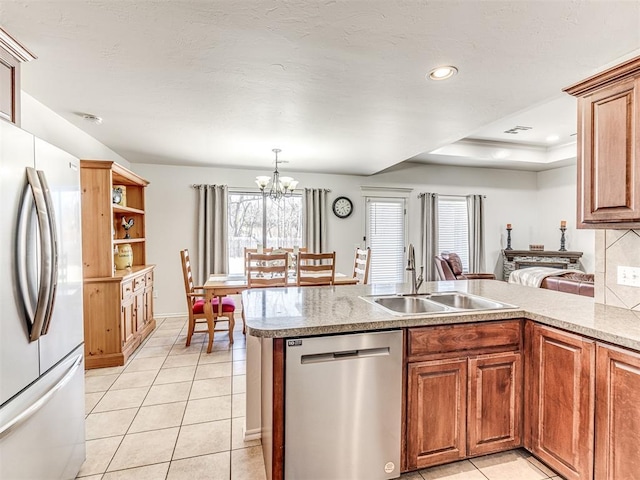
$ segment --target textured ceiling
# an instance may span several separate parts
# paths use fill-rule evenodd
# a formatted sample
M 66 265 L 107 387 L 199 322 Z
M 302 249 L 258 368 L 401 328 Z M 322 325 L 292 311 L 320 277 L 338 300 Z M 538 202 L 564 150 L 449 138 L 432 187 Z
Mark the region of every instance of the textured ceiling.
M 590 75 L 609 62 L 640 48 L 640 1 L 372 1 L 136 1 L 0 1 L 0 21 L 5 29 L 40 57 L 24 66 L 22 89 L 132 162 L 269 168 L 273 162 L 272 148 L 280 147 L 288 170 L 363 174 L 371 174 L 464 137 L 497 120 L 553 98 L 566 86 Z M 446 82 L 425 81 L 425 75 L 434 65 L 455 64 L 460 74 Z M 100 126 L 85 123 L 76 112 L 90 112 L 104 118 Z

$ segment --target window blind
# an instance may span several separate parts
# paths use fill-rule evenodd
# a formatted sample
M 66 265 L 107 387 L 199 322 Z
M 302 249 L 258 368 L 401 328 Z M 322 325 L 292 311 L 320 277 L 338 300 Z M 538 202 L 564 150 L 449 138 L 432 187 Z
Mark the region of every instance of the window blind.
M 438 253 L 451 252 L 458 254 L 463 264 L 463 271 L 468 273 L 469 265 L 468 212 L 466 198 L 462 197 L 450 197 L 440 196 L 438 203 Z
M 405 198 L 381 198 L 367 197 L 366 202 L 366 241 L 372 252 L 370 271 L 370 279 L 371 283 L 392 282 L 404 282 L 405 224 Z

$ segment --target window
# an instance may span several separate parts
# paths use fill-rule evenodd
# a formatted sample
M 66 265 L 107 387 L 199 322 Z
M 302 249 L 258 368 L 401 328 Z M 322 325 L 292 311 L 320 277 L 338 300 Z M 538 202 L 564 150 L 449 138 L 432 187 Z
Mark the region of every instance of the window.
M 468 213 L 467 201 L 465 197 L 454 197 L 440 196 L 438 202 L 438 252 L 452 252 L 458 254 L 463 264 L 463 271 L 468 272 L 469 266 Z
M 296 195 L 283 198 L 277 201 L 267 197 L 263 198 L 262 193 L 236 192 L 228 194 L 228 231 L 229 273 L 240 274 L 244 272 L 244 248 L 256 248 L 258 244 L 272 248 L 302 246 L 302 195 Z
M 372 252 L 370 271 L 370 283 L 393 282 L 404 282 L 405 267 L 404 263 L 405 257 L 405 198 L 390 198 L 366 197 L 366 241 Z

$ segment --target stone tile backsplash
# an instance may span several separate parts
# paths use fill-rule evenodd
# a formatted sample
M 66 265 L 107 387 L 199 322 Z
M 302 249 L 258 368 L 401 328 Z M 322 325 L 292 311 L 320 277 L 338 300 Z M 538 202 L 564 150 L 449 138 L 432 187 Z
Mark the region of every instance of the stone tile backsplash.
M 640 267 L 640 230 L 597 230 L 595 240 L 595 302 L 628 309 L 640 310 L 640 288 L 617 284 L 617 274 L 619 266 Z

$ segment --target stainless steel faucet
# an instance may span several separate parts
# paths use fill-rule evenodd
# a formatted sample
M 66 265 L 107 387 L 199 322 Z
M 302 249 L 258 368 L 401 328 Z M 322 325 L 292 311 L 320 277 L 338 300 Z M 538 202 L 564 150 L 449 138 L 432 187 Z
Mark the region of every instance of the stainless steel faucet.
M 423 282 L 423 266 L 420 267 L 420 274 L 416 279 L 415 253 L 413 245 L 409 243 L 408 250 L 408 261 L 406 270 L 411 272 L 411 290 L 410 294 L 416 294 Z

